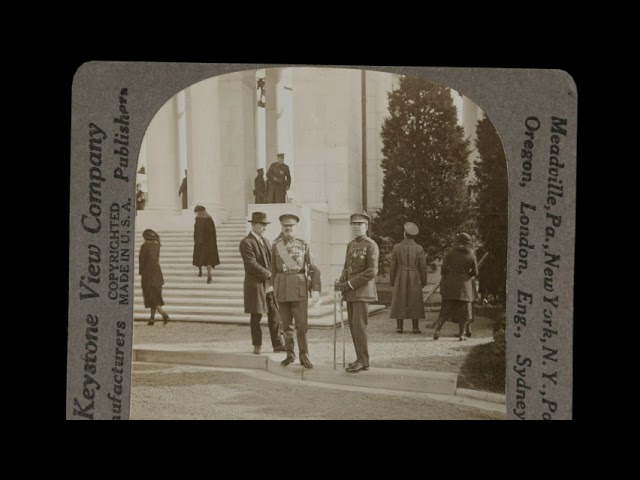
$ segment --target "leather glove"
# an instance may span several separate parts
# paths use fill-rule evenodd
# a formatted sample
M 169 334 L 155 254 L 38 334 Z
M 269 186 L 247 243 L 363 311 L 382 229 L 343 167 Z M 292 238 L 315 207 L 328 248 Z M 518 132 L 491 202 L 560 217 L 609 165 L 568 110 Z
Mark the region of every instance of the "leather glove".
M 318 291 L 313 291 L 312 294 L 312 305 L 314 305 L 314 306 L 320 303 L 320 292 Z
M 342 282 L 337 285 L 337 288 L 343 293 L 348 291 L 349 290 L 349 286 L 347 282 Z

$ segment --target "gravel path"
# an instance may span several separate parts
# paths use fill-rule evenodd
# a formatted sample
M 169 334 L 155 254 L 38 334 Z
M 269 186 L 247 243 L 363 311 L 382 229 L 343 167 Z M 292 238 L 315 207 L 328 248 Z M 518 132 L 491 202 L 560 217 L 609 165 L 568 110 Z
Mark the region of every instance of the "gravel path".
M 378 419 L 427 420 L 445 419 L 488 420 L 505 419 L 505 415 L 475 408 L 447 403 L 427 398 L 421 394 L 402 395 L 367 393 L 303 385 L 290 379 L 283 381 L 271 381 L 245 373 L 209 370 L 196 367 L 147 364 L 134 364 L 131 412 L 131 419 L 172 419 L 195 420 L 201 419 L 246 420 L 326 419 L 343 420 Z
M 420 370 L 459 373 L 461 365 L 472 346 L 492 341 L 491 321 L 483 317 L 477 317 L 473 327 L 473 337 L 461 343 L 456 336 L 458 326 L 448 321 L 442 329 L 440 338 L 437 342 L 432 339 L 434 330 L 425 328 L 425 324 L 433 322 L 437 317 L 437 312 L 428 312 L 426 321 L 420 321 L 421 334 L 414 335 L 410 333 L 399 334 L 395 332 L 395 320 L 389 319 L 389 310 L 369 318 L 369 349 L 372 367 L 415 369 Z M 248 325 L 223 324 L 203 324 L 176 322 L 163 326 L 159 323 L 152 327 L 137 321 L 134 328 L 134 344 L 188 344 L 192 347 L 210 348 L 223 352 L 251 352 L 252 348 Z M 312 362 L 328 364 L 333 363 L 333 329 L 311 329 L 308 334 L 310 358 Z M 345 333 L 347 362 L 354 361 L 355 355 L 348 326 Z M 263 352 L 268 353 L 272 352 L 267 328 L 263 325 Z M 338 329 L 338 363 L 342 362 L 342 333 Z M 405 332 L 411 329 L 411 320 L 405 320 Z M 458 387 L 466 388 L 464 380 L 460 379 Z

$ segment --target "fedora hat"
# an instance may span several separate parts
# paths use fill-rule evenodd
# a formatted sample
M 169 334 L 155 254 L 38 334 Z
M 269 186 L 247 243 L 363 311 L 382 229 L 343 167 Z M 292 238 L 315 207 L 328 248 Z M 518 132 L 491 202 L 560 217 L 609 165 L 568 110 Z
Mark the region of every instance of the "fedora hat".
M 269 224 L 271 223 L 267 221 L 267 214 L 263 212 L 254 212 L 253 211 L 251 220 L 248 220 L 249 223 L 256 223 Z

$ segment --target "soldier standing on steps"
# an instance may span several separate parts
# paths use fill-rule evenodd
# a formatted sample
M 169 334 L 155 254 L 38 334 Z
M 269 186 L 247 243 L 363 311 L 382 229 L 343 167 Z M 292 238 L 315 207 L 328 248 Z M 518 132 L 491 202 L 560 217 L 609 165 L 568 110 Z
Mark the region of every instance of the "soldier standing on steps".
M 295 237 L 295 228 L 300 218 L 291 214 L 286 214 L 279 217 L 282 228 L 283 237 L 275 240 L 272 249 L 272 262 L 271 267 L 275 297 L 280 307 L 280 312 L 287 356 L 281 363 L 285 367 L 295 360 L 293 333 L 295 320 L 295 327 L 298 344 L 301 365 L 309 369 L 313 367 L 308 357 L 308 347 L 306 334 L 308 329 L 308 279 L 306 274 L 310 269 L 313 273 L 311 277 L 312 300 L 315 305 L 320 301 L 321 282 L 319 269 L 311 264 L 309 245 L 304 241 Z
M 271 164 L 266 175 L 268 186 L 267 199 L 266 203 L 286 203 L 286 193 L 289 189 L 291 184 L 291 176 L 289 166 L 284 163 L 284 153 L 279 153 L 277 156 L 277 161 Z
M 337 287 L 346 298 L 347 303 L 348 321 L 357 357 L 356 361 L 349 364 L 345 371 L 353 373 L 369 369 L 369 361 L 367 331 L 369 302 L 378 301 L 375 279 L 378 273 L 379 251 L 378 245 L 366 235 L 370 217 L 365 214 L 353 214 L 350 218 L 351 228 L 355 239 L 348 243 L 344 268 Z

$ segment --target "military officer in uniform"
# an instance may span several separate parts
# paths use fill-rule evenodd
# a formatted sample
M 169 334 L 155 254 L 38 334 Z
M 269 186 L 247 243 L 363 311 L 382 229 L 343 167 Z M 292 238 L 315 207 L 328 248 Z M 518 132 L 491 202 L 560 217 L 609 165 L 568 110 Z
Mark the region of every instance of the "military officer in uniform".
M 319 302 L 321 286 L 319 270 L 311 264 L 309 245 L 304 241 L 295 237 L 295 228 L 300 218 L 291 214 L 286 214 L 279 217 L 282 228 L 283 237 L 275 240 L 272 249 L 272 261 L 271 265 L 274 291 L 275 297 L 280 307 L 280 314 L 285 342 L 287 357 L 280 363 L 285 367 L 295 360 L 293 332 L 294 328 L 293 321 L 295 321 L 295 327 L 299 350 L 300 363 L 306 368 L 314 368 L 308 357 L 308 348 L 306 335 L 308 328 L 308 321 L 307 317 L 309 280 L 306 275 L 311 272 L 311 286 L 314 304 Z
M 289 189 L 291 184 L 291 178 L 289 166 L 284 163 L 284 153 L 279 153 L 277 156 L 277 161 L 271 164 L 266 175 L 268 187 L 267 198 L 266 203 L 286 203 L 286 193 Z
M 365 214 L 353 214 L 350 218 L 351 229 L 355 239 L 348 243 L 344 268 L 337 287 L 342 292 L 347 302 L 348 321 L 357 357 L 356 361 L 349 364 L 346 370 L 352 373 L 369 369 L 369 359 L 367 339 L 368 309 L 368 304 L 378 300 L 375 279 L 378 273 L 379 251 L 378 245 L 366 235 L 371 218 Z

